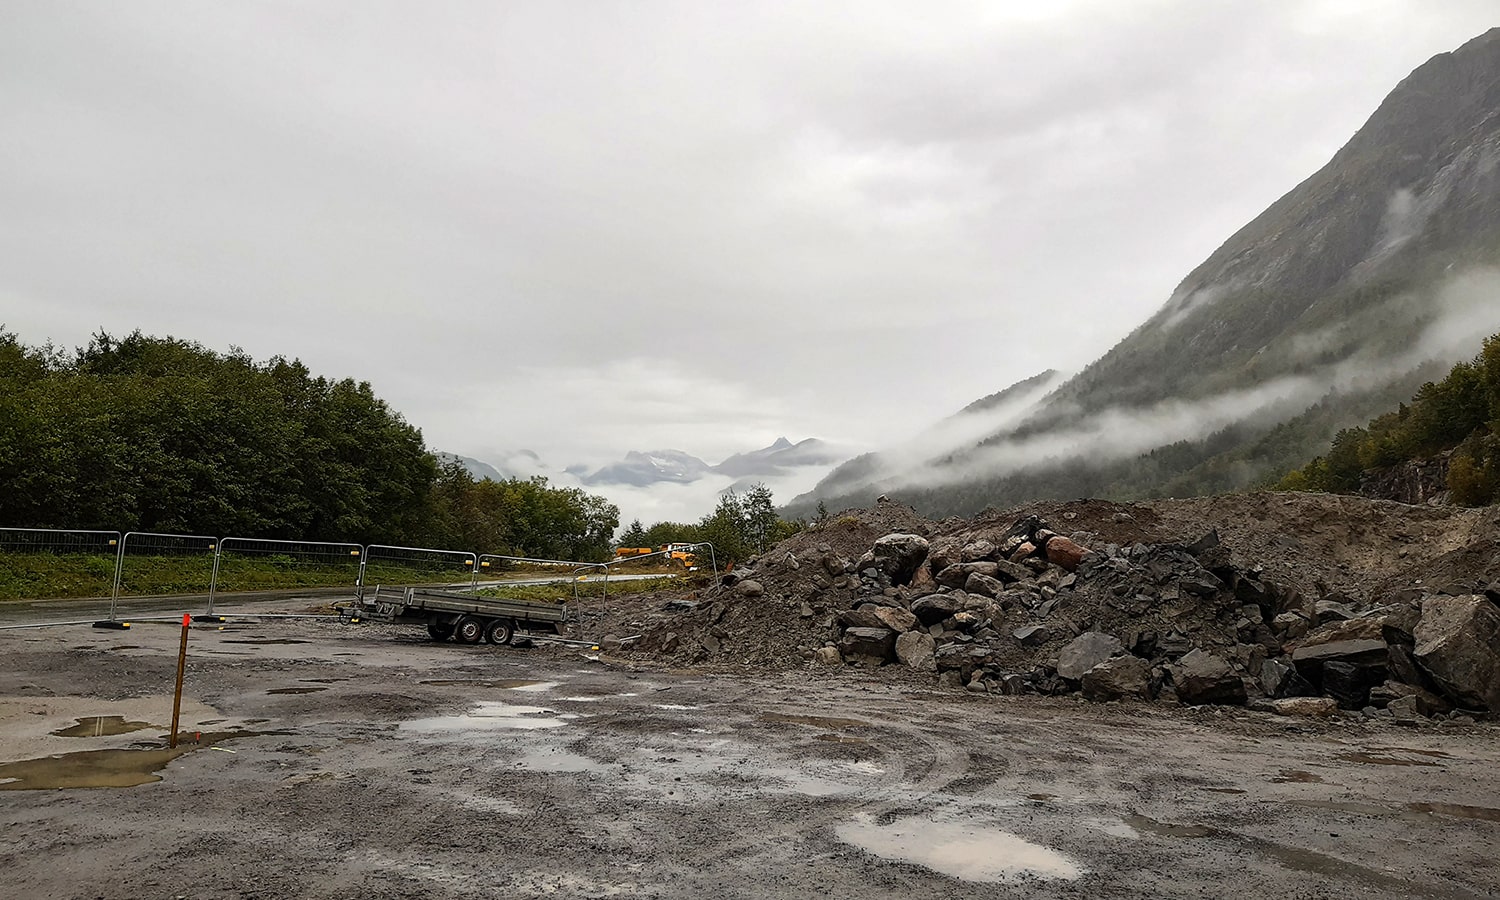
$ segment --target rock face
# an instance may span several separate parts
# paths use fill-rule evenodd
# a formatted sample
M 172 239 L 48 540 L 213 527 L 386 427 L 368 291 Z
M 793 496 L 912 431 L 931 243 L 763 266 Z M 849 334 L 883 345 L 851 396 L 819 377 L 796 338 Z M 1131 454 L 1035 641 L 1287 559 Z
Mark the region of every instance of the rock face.
M 1090 668 L 1081 677 L 1083 695 L 1090 700 L 1107 701 L 1127 698 L 1150 699 L 1151 666 L 1144 660 L 1131 654 L 1107 659 Z
M 1199 649 L 1194 649 L 1169 668 L 1179 700 L 1187 705 L 1214 704 L 1244 705 L 1248 699 L 1244 684 L 1225 660 Z
M 1500 711 L 1500 608 L 1482 595 L 1456 596 L 1431 595 L 1423 599 L 1421 617 L 1415 629 L 1416 646 L 1413 655 L 1418 664 L 1446 692 L 1465 706 Z
M 1072 640 L 1061 649 L 1056 669 L 1059 676 L 1074 681 L 1081 679 L 1085 673 L 1100 663 L 1124 652 L 1123 646 L 1119 639 L 1107 634 L 1096 632 L 1087 632 Z

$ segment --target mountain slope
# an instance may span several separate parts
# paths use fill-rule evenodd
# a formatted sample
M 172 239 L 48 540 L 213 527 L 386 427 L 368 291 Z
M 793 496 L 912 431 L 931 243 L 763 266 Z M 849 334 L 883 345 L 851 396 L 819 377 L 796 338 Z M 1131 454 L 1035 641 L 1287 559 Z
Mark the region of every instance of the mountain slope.
M 1493 29 L 1457 50 L 1434 57 L 1401 82 L 1364 125 L 1327 164 L 1238 231 L 1186 277 L 1162 308 L 1102 358 L 1053 392 L 1021 423 L 1000 428 L 959 452 L 926 458 L 895 471 L 865 462 L 864 478 L 835 482 L 807 497 L 862 504 L 878 492 L 892 492 L 930 515 L 971 512 L 990 504 L 1091 493 L 1122 498 L 1251 485 L 1277 469 L 1269 459 L 1307 458 L 1336 431 L 1408 396 L 1417 385 L 1478 350 L 1479 338 L 1500 326 L 1500 253 L 1500 29 Z

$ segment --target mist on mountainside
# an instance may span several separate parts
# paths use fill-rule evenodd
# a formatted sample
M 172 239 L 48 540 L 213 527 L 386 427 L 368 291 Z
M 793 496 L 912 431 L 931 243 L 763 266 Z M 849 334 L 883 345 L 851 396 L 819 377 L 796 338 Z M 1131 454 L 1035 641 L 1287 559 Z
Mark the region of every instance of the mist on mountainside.
M 833 507 L 866 503 L 876 494 L 893 492 L 929 515 L 964 513 L 1038 497 L 1074 497 L 1089 494 L 1118 498 L 1229 490 L 1253 485 L 1305 462 L 1341 428 L 1356 425 L 1409 397 L 1417 385 L 1478 352 L 1481 339 L 1500 328 L 1500 102 L 1500 28 L 1425 63 L 1403 81 L 1331 161 L 1246 225 L 1184 279 L 1161 309 L 1101 358 L 1039 400 L 1030 410 L 958 450 L 892 465 L 883 453 L 846 467 L 788 508 L 799 515 L 821 500 Z

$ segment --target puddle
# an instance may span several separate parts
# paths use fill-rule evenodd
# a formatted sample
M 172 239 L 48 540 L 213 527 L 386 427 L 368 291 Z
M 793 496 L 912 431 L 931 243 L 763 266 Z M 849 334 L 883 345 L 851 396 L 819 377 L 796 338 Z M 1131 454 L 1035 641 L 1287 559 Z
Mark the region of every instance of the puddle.
M 567 720 L 576 716 L 539 707 L 515 705 L 498 702 L 487 702 L 479 705 L 469 713 L 464 715 L 423 718 L 401 723 L 398 730 L 425 732 L 455 732 L 501 730 L 532 730 L 559 727 L 567 724 Z
M 1413 759 L 1379 755 L 1371 752 L 1358 752 L 1339 755 L 1339 759 L 1351 762 L 1370 765 L 1439 767 L 1438 763 L 1423 759 Z
M 1405 753 L 1445 759 L 1452 758 L 1450 754 L 1442 751 L 1434 750 L 1399 747 L 1371 747 L 1366 748 L 1367 752 L 1393 753 Z
M 696 710 L 702 708 L 694 705 L 678 704 L 656 704 L 655 708 L 663 710 L 683 711 Z
M 95 716 L 78 718 L 76 725 L 51 732 L 52 735 L 64 737 L 99 737 L 125 734 L 149 728 L 158 727 L 144 722 L 128 722 L 121 716 Z
M 597 702 L 605 698 L 599 696 L 572 696 L 559 698 L 559 700 L 569 702 Z
M 1125 816 L 1122 822 L 1137 831 L 1144 832 L 1166 837 L 1185 838 L 1204 838 L 1216 834 L 1215 829 L 1205 825 L 1164 823 L 1138 814 Z
M 868 739 L 842 735 L 830 732 L 814 736 L 814 740 L 826 742 L 845 744 L 868 744 Z M 700 731 L 698 728 L 694 731 Z
M 1319 776 L 1305 771 L 1293 770 L 1282 770 L 1278 776 L 1271 779 L 1272 783 L 1320 783 L 1324 780 Z
M 1027 799 L 1036 802 L 1047 802 L 1056 799 L 1056 795 L 1045 793 L 1033 793 L 1027 795 Z
M 419 684 L 435 686 L 466 686 L 531 691 L 545 691 L 557 686 L 556 682 L 545 682 L 536 680 L 520 679 L 494 680 L 488 679 L 440 679 L 436 680 L 421 680 Z
M 611 766 L 570 751 L 554 748 L 536 748 L 527 751 L 515 763 L 516 768 L 532 771 L 551 773 L 564 773 L 605 772 L 610 770 Z
M 271 645 L 290 645 L 311 643 L 304 639 L 276 638 L 270 638 L 268 639 L 225 639 L 221 643 L 230 644 Z
M 881 826 L 868 821 L 839 825 L 835 831 L 839 839 L 880 858 L 907 862 L 965 881 L 987 883 L 1016 882 L 1030 878 L 1074 880 L 1082 874 L 1082 868 L 1069 858 L 1047 847 L 1027 841 L 1011 833 L 993 828 L 932 821 L 918 818 L 906 818 Z
M 329 684 L 351 680 L 350 678 L 344 677 L 331 677 L 327 678 L 311 678 L 297 679 L 301 682 L 306 683 Z
M 837 729 L 869 726 L 870 723 L 861 720 L 803 715 L 772 713 L 765 713 L 758 716 L 761 721 L 771 723 L 796 724 L 811 726 L 826 729 Z
M 1473 806 L 1447 803 L 1427 802 L 1416 802 L 1407 804 L 1408 808 L 1416 812 L 1459 818 L 1464 818 L 1500 822 L 1500 808 Z
M 1230 788 L 1205 787 L 1200 789 L 1209 792 L 1225 794 L 1244 794 L 1247 792 L 1244 789 Z
M 137 748 L 82 751 L 22 761 L 0 764 L 0 790 L 35 790 L 130 787 L 163 780 L 157 773 L 173 760 L 185 754 L 221 741 L 270 733 L 266 732 L 240 731 L 203 735 L 200 743 L 181 743 L 175 749 L 159 745 Z
M 500 686 L 519 692 L 533 692 L 538 693 L 551 690 L 559 686 L 559 682 L 533 681 L 527 681 L 510 684 L 502 682 Z
M 304 694 L 317 692 L 326 690 L 326 687 L 318 686 L 307 686 L 305 687 L 289 687 L 273 689 L 268 690 L 266 693 L 270 695 Z

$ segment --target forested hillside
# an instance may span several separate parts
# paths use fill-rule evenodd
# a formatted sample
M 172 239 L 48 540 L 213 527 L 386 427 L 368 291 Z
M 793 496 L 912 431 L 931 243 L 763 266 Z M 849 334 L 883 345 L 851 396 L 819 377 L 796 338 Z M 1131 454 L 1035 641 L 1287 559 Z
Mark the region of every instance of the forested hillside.
M 425 446 L 421 433 L 374 395 L 368 383 L 313 376 L 301 362 L 277 357 L 260 363 L 238 351 L 220 355 L 191 342 L 133 334 L 120 340 L 102 332 L 77 352 L 24 345 L 15 334 L 0 330 L 0 525 L 11 527 L 101 528 L 286 539 L 397 543 L 576 558 L 605 555 L 619 516 L 615 506 L 581 491 L 548 487 L 545 479 L 476 482 L 459 464 L 441 466 Z
M 1500 444 L 1495 437 L 1500 425 L 1500 333 L 1485 340 L 1483 350 L 1473 360 L 1459 363 L 1441 381 L 1424 383 L 1409 403 L 1370 421 L 1368 426 L 1340 430 L 1327 453 L 1285 476 L 1279 487 L 1290 490 L 1312 490 L 1350 493 L 1358 490 L 1365 474 L 1453 450 L 1447 473 L 1447 486 L 1455 503 L 1470 506 L 1493 504 L 1500 493 Z

